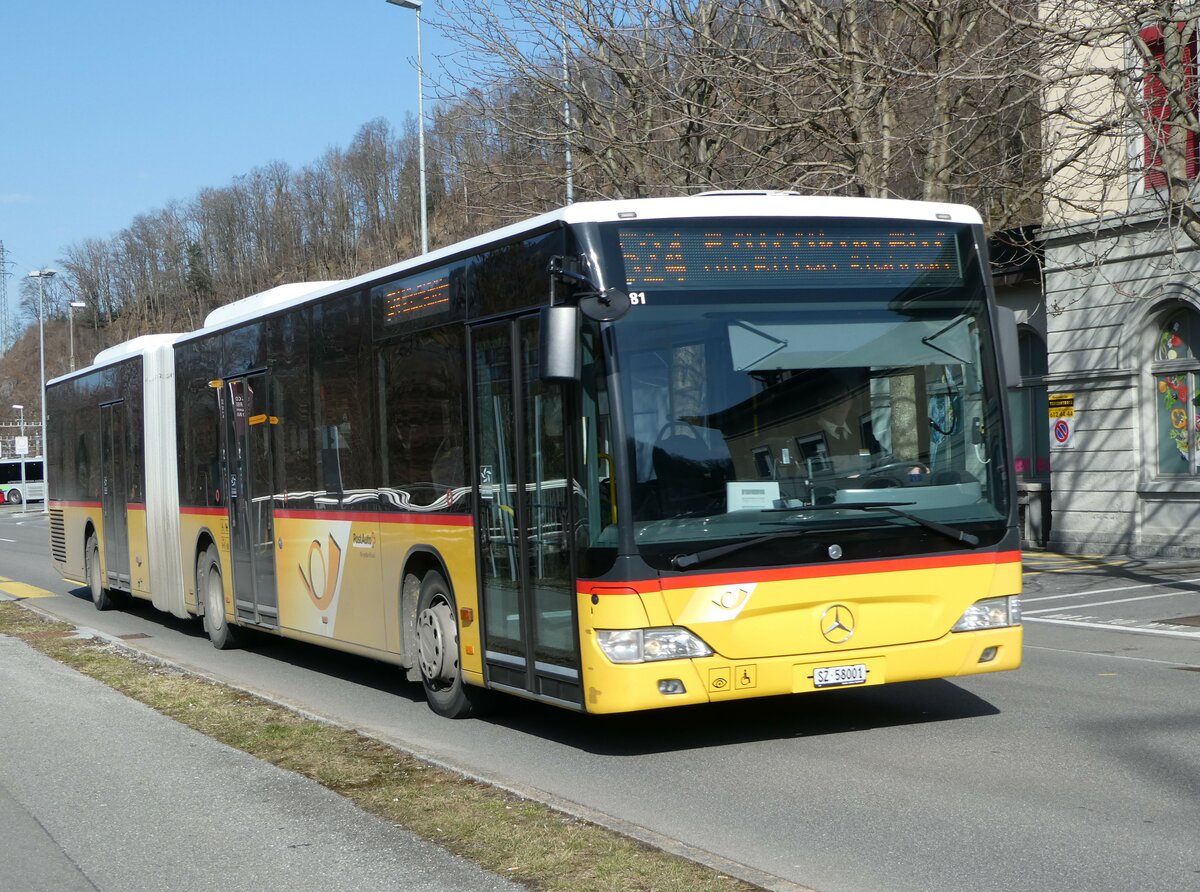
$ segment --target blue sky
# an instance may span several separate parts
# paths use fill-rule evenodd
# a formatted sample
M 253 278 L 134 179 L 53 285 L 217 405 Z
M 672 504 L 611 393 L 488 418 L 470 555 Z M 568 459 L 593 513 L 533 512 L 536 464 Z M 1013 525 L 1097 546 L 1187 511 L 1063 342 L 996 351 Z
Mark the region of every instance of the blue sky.
M 407 116 L 416 114 L 415 13 L 379 0 L 209 0 L 179 3 L 167 0 L 53 1 L 4 0 L 0 13 L 0 78 L 4 126 L 0 138 L 0 237 L 9 255 L 7 290 L 13 315 L 21 278 L 33 269 L 56 265 L 68 246 L 88 238 L 109 238 L 138 215 L 192 197 L 203 187 L 223 185 L 254 168 L 278 159 L 298 168 L 319 158 L 328 147 L 346 146 L 363 123 L 382 116 L 399 130 Z M 435 0 L 428 0 L 422 27 L 427 113 L 431 110 L 428 77 L 438 54 Z

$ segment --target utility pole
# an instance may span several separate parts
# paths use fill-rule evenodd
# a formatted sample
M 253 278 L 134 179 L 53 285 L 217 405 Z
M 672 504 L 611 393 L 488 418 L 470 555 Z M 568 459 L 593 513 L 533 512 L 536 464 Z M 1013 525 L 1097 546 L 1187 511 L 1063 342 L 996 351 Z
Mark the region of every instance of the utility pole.
M 9 305 L 7 291 L 7 281 L 8 275 L 6 250 L 2 241 L 0 241 L 0 355 L 7 352 L 11 342 L 10 333 Z

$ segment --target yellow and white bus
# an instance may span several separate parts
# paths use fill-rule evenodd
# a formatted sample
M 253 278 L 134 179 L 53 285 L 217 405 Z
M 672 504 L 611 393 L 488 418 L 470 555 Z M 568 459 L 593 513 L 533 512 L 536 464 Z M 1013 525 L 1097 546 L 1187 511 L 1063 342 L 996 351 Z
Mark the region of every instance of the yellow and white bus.
M 43 458 L 30 458 L 0 459 L 0 504 L 19 505 L 25 502 L 44 502 L 46 490 L 43 475 Z
M 496 690 L 597 714 L 1015 669 L 1021 661 L 1020 567 L 1002 371 L 1016 330 L 995 306 L 980 217 L 961 205 L 732 192 L 682 198 L 580 203 L 348 281 L 283 286 L 213 311 L 198 332 L 142 338 L 100 354 L 93 365 L 47 385 L 51 547 L 62 576 L 89 584 L 101 609 L 126 592 L 182 617 L 199 616 L 217 648 L 230 647 L 247 628 L 349 651 L 402 666 L 443 716 L 469 716 Z

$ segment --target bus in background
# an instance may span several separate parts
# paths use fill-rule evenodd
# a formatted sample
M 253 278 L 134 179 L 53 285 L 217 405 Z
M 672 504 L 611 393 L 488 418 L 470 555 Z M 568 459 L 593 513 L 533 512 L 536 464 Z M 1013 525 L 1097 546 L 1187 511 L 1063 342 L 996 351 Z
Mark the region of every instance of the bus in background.
M 215 647 L 231 646 L 252 628 L 398 664 L 443 716 L 472 715 L 498 690 L 581 711 L 608 713 L 1015 669 L 1021 662 L 1020 563 L 1002 371 L 1014 372 L 1015 326 L 995 306 L 980 217 L 962 205 L 732 192 L 684 198 L 580 203 L 345 282 L 286 285 L 212 311 L 201 330 L 120 349 L 47 386 L 52 553 L 63 577 L 89 582 L 98 608 L 125 591 L 181 616 L 199 615 Z
M 0 459 L 0 504 L 16 505 L 31 501 L 44 502 L 46 493 L 42 458 L 30 458 L 26 459 Z

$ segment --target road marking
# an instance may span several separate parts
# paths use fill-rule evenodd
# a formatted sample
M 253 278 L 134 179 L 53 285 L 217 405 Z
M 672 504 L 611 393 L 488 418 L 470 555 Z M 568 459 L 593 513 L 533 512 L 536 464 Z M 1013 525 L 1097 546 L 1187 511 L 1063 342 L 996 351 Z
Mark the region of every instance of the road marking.
M 1068 573 L 1084 569 L 1117 568 L 1127 565 L 1129 561 L 1113 561 L 1097 555 L 1081 555 L 1077 556 L 1057 555 L 1042 555 L 1032 556 L 1026 555 L 1023 559 L 1023 567 L 1026 575 L 1036 575 L 1044 573 Z
M 1137 633 L 1184 639 L 1200 640 L 1200 630 L 1190 632 L 1181 630 L 1177 627 L 1165 628 L 1157 628 L 1146 626 L 1128 625 L 1135 621 L 1123 620 L 1104 621 L 1093 618 L 1077 619 L 1040 617 L 1023 617 L 1023 622 L 1052 624 L 1072 627 Z
M 1084 656 L 1096 657 L 1101 659 L 1130 661 L 1177 667 L 1190 667 L 1192 664 L 1175 660 L 1166 660 L 1118 654 L 1092 652 L 1025 644 L 1025 649 Z
M 1176 597 L 1195 593 L 1191 592 L 1173 591 L 1159 594 L 1145 595 L 1129 598 L 1111 600 L 1086 604 L 1070 605 L 1070 609 L 1087 609 L 1102 606 L 1143 601 L 1171 597 Z M 1061 609 L 1057 607 L 1052 607 L 1028 611 L 1022 610 L 1023 615 L 1046 613 Z M 1098 594 L 1095 592 L 1089 592 L 1086 594 Z
M 16 540 L 0 537 L 0 542 L 15 543 L 16 543 L 17 540 Z
M 25 583 L 8 580 L 2 580 L 0 584 L 0 590 L 18 599 L 55 597 L 56 593 Z
M 1200 578 L 1182 580 L 1175 580 L 1167 583 L 1159 582 L 1134 585 L 1095 590 L 1090 589 L 1076 593 L 1055 595 L 1033 598 L 1023 597 L 1023 603 L 1030 603 L 1049 600 L 1056 600 L 1068 598 L 1109 594 L 1146 588 L 1159 588 L 1200 583 Z M 1175 594 L 1183 594 L 1192 592 L 1179 591 Z

